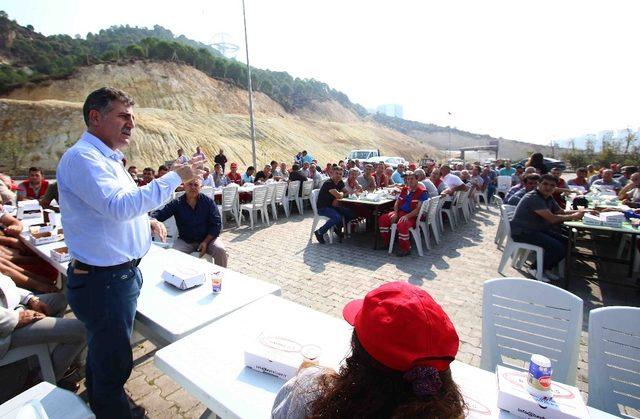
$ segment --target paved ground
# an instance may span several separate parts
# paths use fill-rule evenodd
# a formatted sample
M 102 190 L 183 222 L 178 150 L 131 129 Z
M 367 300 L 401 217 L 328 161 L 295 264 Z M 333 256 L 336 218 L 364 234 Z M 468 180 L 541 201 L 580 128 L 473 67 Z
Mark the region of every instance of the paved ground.
M 370 290 L 387 281 L 406 280 L 429 291 L 450 315 L 461 338 L 461 345 L 457 359 L 479 367 L 481 350 L 481 329 L 482 285 L 485 280 L 498 277 L 497 268 L 501 254 L 493 242 L 498 220 L 497 209 L 477 213 L 471 222 L 455 232 L 447 230 L 442 243 L 421 257 L 416 254 L 400 259 L 382 250 L 373 251 L 370 233 L 360 233 L 340 244 L 324 245 L 308 242 L 312 220 L 310 209 L 303 217 L 298 215 L 283 219 L 267 228 L 258 228 L 252 232 L 246 227 L 227 229 L 222 236 L 230 255 L 230 268 L 254 277 L 280 285 L 283 290 L 283 297 L 338 317 L 344 304 L 354 298 L 361 298 Z M 198 418 L 206 408 L 153 365 L 154 345 L 145 340 L 134 349 L 135 369 L 126 387 L 134 400 L 145 406 L 152 418 L 177 417 Z M 578 373 L 579 387 L 587 393 L 586 319 L 588 310 L 604 305 L 638 305 L 638 294 L 625 288 L 610 286 L 605 288 L 586 281 L 579 281 L 571 287 L 585 302 L 585 316 Z M 509 266 L 505 271 L 506 276 L 523 276 Z

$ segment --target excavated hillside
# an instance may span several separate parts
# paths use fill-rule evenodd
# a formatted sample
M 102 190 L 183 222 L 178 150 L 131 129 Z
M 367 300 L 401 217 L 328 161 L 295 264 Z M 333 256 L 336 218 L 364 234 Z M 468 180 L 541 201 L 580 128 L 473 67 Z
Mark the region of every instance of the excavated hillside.
M 229 159 L 237 161 L 243 166 L 251 163 L 251 148 L 246 91 L 208 76 L 192 67 L 176 63 L 141 61 L 124 65 L 102 64 L 83 68 L 72 78 L 47 82 L 16 89 L 0 99 L 0 145 L 6 151 L 0 155 L 0 165 L 10 172 L 21 170 L 35 163 L 48 170 L 53 170 L 63 152 L 76 141 L 83 131 L 82 103 L 89 92 L 102 86 L 112 86 L 125 90 L 135 98 L 137 123 L 131 146 L 125 151 L 130 163 L 139 167 L 157 166 L 174 157 L 179 147 L 191 154 L 199 144 L 207 155 L 212 156 L 222 147 Z M 274 159 L 290 162 L 297 151 L 304 149 L 321 162 L 336 161 L 344 157 L 349 150 L 356 148 L 379 148 L 385 154 L 415 159 L 424 154 L 436 154 L 435 149 L 413 138 L 368 119 L 363 119 L 335 101 L 317 102 L 292 114 L 263 93 L 255 93 L 254 104 L 258 165 Z

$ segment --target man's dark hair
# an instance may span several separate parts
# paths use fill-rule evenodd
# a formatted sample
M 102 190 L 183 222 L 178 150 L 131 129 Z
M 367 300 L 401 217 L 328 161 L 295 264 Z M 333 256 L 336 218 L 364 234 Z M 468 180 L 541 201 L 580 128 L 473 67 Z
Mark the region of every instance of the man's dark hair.
M 307 151 L 305 150 L 303 150 L 302 153 L 307 154 Z
M 247 172 L 251 170 L 255 170 L 254 166 L 251 166 L 247 167 Z
M 41 174 L 43 173 L 41 168 L 39 167 L 37 167 L 33 166 L 35 167 L 30 167 L 28 170 L 29 173 L 34 172 L 40 172 Z
M 539 182 L 541 178 L 540 175 L 533 173 L 531 174 L 529 174 L 524 177 L 525 183 L 531 180 L 531 181 L 535 181 Z
M 155 170 L 153 168 L 149 167 L 145 167 L 143 170 L 143 172 L 147 172 L 149 171 L 153 173 L 154 174 L 155 174 Z
M 131 166 L 129 166 L 127 170 L 129 171 L 133 169 L 137 169 L 137 167 L 133 165 Z
M 300 168 L 301 167 L 297 164 L 293 164 L 292 167 L 292 171 L 298 171 Z
M 341 163 L 344 163 L 344 160 L 339 160 L 338 165 Z
M 158 169 L 158 172 L 163 171 L 169 171 L 168 167 L 164 165 L 160 165 Z
M 547 181 L 557 185 L 557 183 L 558 179 L 552 175 L 550 174 L 545 174 L 541 176 L 540 177 L 540 182 L 542 182 Z
M 639 169 L 635 166 L 626 166 L 623 170 L 624 173 L 629 174 L 629 175 L 637 172 L 638 170 Z
M 273 160 L 269 163 L 271 164 L 269 165 L 278 164 L 277 161 Z
M 133 99 L 125 92 L 121 90 L 109 87 L 103 87 L 90 93 L 85 100 L 83 107 L 83 115 L 86 126 L 89 127 L 89 114 L 91 110 L 96 110 L 100 113 L 103 114 L 109 111 L 112 101 L 118 101 L 127 106 L 133 106 L 135 103 Z

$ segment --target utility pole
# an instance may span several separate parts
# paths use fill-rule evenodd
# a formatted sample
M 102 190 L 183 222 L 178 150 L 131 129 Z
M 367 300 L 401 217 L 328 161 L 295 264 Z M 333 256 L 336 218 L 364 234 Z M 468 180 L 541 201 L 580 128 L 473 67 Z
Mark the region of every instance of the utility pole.
M 449 159 L 450 161 L 452 157 L 451 142 L 451 128 L 452 113 L 450 112 L 448 112 L 449 119 L 448 142 L 448 149 Z
M 252 92 L 251 69 L 249 60 L 248 41 L 246 20 L 245 1 L 243 0 L 242 1 L 244 28 L 245 40 L 246 58 L 247 70 L 248 84 L 249 106 L 250 127 L 250 131 L 252 144 L 252 156 L 253 166 L 257 168 L 256 145 L 255 134 L 254 119 L 253 115 Z

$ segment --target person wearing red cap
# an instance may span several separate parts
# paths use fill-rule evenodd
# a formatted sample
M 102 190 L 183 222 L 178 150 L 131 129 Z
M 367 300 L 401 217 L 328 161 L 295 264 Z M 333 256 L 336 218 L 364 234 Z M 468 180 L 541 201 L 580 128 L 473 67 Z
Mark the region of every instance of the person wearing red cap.
M 409 229 L 416 226 L 416 218 L 422 204 L 429 196 L 424 185 L 418 181 L 415 175 L 412 171 L 408 171 L 403 174 L 405 182 L 400 194 L 397 198 L 394 206 L 394 210 L 379 217 L 379 230 L 385 246 L 382 248 L 388 247 L 390 239 L 390 228 L 393 223 L 397 223 L 398 243 L 398 256 L 406 256 L 410 254 L 411 247 Z
M 409 170 L 414 171 L 417 169 L 417 164 L 412 162 L 412 163 L 409 164 L 408 167 Z
M 465 403 L 458 387 L 453 380 L 449 366 L 456 356 L 459 345 L 459 337 L 449 317 L 425 290 L 404 282 L 389 282 L 369 292 L 364 299 L 350 302 L 343 308 L 343 316 L 354 328 L 351 345 L 352 352 L 338 373 L 330 369 L 304 364 L 297 376 L 286 383 L 276 396 L 271 417 L 278 419 L 288 419 L 312 417 L 323 418 L 381 417 L 398 418 L 464 418 Z
M 237 172 L 238 164 L 234 162 L 230 164 L 230 172 L 226 175 L 227 179 L 227 184 L 231 183 L 235 183 L 241 186 L 242 184 L 241 174 Z

